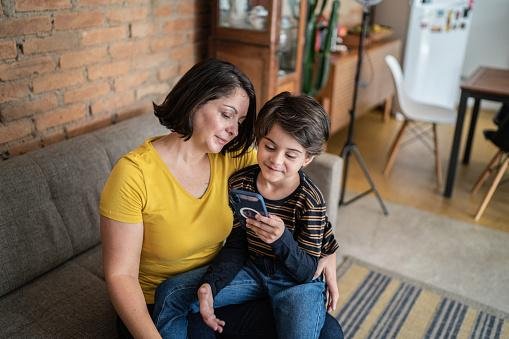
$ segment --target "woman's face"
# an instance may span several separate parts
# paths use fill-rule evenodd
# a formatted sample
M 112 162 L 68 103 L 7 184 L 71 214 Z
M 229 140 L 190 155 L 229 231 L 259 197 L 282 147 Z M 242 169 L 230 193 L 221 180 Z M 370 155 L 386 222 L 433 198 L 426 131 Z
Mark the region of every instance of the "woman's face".
M 242 88 L 236 88 L 230 95 L 209 101 L 198 109 L 194 115 L 193 120 L 193 134 L 191 140 L 204 149 L 205 153 L 219 153 L 225 145 L 237 136 L 240 125 L 246 117 L 249 104 L 249 99 L 247 94 Z

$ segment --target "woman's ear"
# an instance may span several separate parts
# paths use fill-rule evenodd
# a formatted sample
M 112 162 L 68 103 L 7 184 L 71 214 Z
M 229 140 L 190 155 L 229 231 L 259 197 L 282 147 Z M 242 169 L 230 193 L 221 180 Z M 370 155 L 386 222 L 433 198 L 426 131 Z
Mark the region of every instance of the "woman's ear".
M 315 156 L 314 155 L 312 156 L 308 154 L 307 154 L 302 167 L 306 167 L 309 163 L 311 163 Z

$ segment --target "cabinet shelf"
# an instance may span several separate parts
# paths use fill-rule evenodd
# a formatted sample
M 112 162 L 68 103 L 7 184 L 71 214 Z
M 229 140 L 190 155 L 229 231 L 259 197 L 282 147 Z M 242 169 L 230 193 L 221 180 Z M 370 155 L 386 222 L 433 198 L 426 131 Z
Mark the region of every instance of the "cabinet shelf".
M 369 44 L 365 49 L 358 94 L 356 113 L 356 119 L 378 105 L 385 104 L 384 120 L 386 119 L 392 109 L 392 103 L 395 91 L 391 74 L 384 61 L 385 55 L 390 54 L 399 58 L 401 46 L 400 40 L 394 39 Z M 349 112 L 351 108 L 357 60 L 357 50 L 344 54 L 334 53 L 331 58 L 331 67 L 327 84 L 317 97 L 325 108 L 329 112 L 331 124 L 331 132 L 333 133 L 348 125 L 350 118 Z
M 304 37 L 306 2 L 302 0 L 249 0 L 233 2 L 214 0 L 212 6 L 212 34 L 209 40 L 209 55 L 233 63 L 247 75 L 253 83 L 257 96 L 257 106 L 259 107 L 276 94 L 285 91 L 300 93 L 301 89 L 301 68 Z M 257 13 L 266 13 L 266 15 L 254 15 Z M 225 24 L 225 19 L 233 21 Z M 231 8 L 238 5 L 242 8 Z M 285 73 L 281 74 L 282 69 Z

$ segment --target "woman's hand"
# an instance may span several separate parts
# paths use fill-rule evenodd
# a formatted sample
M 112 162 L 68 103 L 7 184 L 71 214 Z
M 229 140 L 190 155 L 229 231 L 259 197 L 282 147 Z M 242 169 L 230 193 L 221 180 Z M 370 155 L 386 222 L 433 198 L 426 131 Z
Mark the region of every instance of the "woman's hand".
M 327 311 L 335 311 L 338 299 L 339 299 L 339 292 L 337 284 L 336 269 L 336 255 L 332 254 L 327 256 L 320 259 L 318 263 L 317 269 L 313 278 L 314 279 L 318 278 L 323 271 L 327 288 Z
M 254 217 L 257 219 L 247 218 L 246 221 L 246 227 L 253 231 L 262 241 L 268 244 L 272 243 L 281 237 L 285 229 L 285 226 L 283 220 L 277 216 L 271 215 L 267 217 L 258 214 Z

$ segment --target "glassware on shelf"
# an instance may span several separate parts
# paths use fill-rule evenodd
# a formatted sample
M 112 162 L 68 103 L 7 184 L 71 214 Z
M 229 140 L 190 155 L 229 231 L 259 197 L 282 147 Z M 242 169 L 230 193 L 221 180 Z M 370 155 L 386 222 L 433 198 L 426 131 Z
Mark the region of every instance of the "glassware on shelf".
M 267 8 L 259 3 L 264 3 L 264 1 L 241 0 L 219 0 L 219 26 L 224 27 L 238 29 L 243 29 L 261 31 L 265 31 L 267 28 L 267 24 L 268 12 Z
M 289 0 L 282 3 L 282 14 L 280 23 L 280 27 L 278 55 L 279 66 L 278 75 L 282 76 L 286 74 L 294 72 L 296 66 L 298 34 L 299 10 L 300 0 Z

